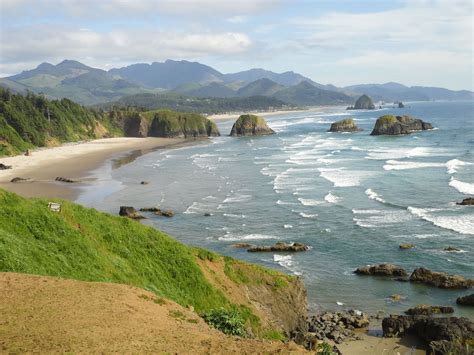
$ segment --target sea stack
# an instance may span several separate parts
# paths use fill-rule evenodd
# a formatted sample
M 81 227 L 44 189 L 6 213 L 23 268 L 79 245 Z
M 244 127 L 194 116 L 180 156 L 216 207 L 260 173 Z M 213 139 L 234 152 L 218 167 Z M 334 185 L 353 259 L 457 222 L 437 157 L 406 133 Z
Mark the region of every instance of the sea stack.
M 355 103 L 355 105 L 347 108 L 349 110 L 371 110 L 375 109 L 375 105 L 373 104 L 372 99 L 368 96 L 364 94 L 365 95 L 360 96 Z
M 378 118 L 376 122 L 373 130 L 370 135 L 396 135 L 409 134 L 415 131 L 427 130 L 433 128 L 431 124 L 415 118 L 408 116 L 401 116 L 385 115 Z
M 352 118 L 348 119 L 341 120 L 333 123 L 332 123 L 330 128 L 327 132 L 355 132 L 362 131 L 362 129 L 358 127 L 357 126 Z
M 238 119 L 234 124 L 231 131 L 230 136 L 261 136 L 275 134 L 275 133 L 267 124 L 265 120 L 261 117 L 254 115 L 241 115 Z

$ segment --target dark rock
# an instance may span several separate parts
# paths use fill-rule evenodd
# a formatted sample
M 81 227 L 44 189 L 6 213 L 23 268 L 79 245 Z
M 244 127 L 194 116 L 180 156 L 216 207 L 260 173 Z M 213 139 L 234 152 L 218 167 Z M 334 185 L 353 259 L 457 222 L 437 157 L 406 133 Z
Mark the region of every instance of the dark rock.
M 355 132 L 362 131 L 362 129 L 358 127 L 355 123 L 353 119 L 345 119 L 332 123 L 330 128 L 327 132 Z
M 423 283 L 432 286 L 440 288 L 449 289 L 458 289 L 471 288 L 474 284 L 474 279 L 467 279 L 461 276 L 457 275 L 448 275 L 447 273 L 439 272 L 435 272 L 425 268 L 418 268 L 413 271 L 410 277 L 410 282 Z
M 466 306 L 474 306 L 474 294 L 472 294 L 468 295 L 459 297 L 456 299 L 456 303 L 459 305 Z
M 251 247 L 246 251 L 251 252 L 297 252 L 306 251 L 310 248 L 307 245 L 299 243 L 294 243 L 290 244 L 283 242 L 277 242 L 275 245 L 271 246 L 253 246 Z
M 140 184 L 143 185 L 147 185 L 150 183 L 147 181 L 141 181 Z
M 261 117 L 254 115 L 241 115 L 238 119 L 234 124 L 231 131 L 230 136 L 259 136 L 275 134 L 275 133 L 267 124 L 265 120 Z
M 134 207 L 128 206 L 120 206 L 120 208 L 119 215 L 122 216 L 134 219 L 141 219 L 145 218 L 138 213 Z
M 443 249 L 444 251 L 453 252 L 460 252 L 461 250 L 457 248 L 449 246 Z
M 411 308 L 406 311 L 405 310 L 405 314 L 412 315 L 424 315 L 441 314 L 454 313 L 454 309 L 452 307 L 448 306 L 436 306 L 422 305 L 418 305 L 417 307 Z
M 399 249 L 403 249 L 404 250 L 415 248 L 415 246 L 416 245 L 407 243 L 405 244 L 401 244 L 399 245 Z
M 433 128 L 431 124 L 418 119 L 413 118 L 409 116 L 401 116 L 385 115 L 378 118 L 376 122 L 373 130 L 370 135 L 397 135 L 408 134 L 416 131 L 432 129 Z
M 371 265 L 357 268 L 354 273 L 362 275 L 385 276 L 394 276 L 403 277 L 408 275 L 404 268 L 391 264 L 380 264 L 378 265 Z
M 26 178 L 16 177 L 10 180 L 11 183 L 16 183 L 23 182 L 31 180 L 30 178 Z
M 347 108 L 349 110 L 357 110 L 362 109 L 367 110 L 371 110 L 375 109 L 375 106 L 372 101 L 370 97 L 364 94 L 365 95 L 360 96 L 355 103 L 355 105 Z
M 235 248 L 248 248 L 252 246 L 251 244 L 245 243 L 238 243 L 231 245 Z
M 154 214 L 160 216 L 169 217 L 167 218 L 172 217 L 174 216 L 174 212 L 170 210 L 161 210 L 159 211 L 155 211 Z
M 405 107 L 403 103 L 402 102 L 398 102 L 398 108 L 404 108 Z
M 143 212 L 154 212 L 161 211 L 161 209 L 157 207 L 149 207 L 145 208 L 140 208 L 140 211 Z
M 0 170 L 4 170 L 11 169 L 12 167 L 8 165 L 6 165 L 2 163 L 0 163 Z
M 467 352 L 462 352 L 462 349 L 465 349 L 466 343 L 474 338 L 474 323 L 466 318 L 449 317 L 443 318 L 434 318 L 429 316 L 419 315 L 408 315 L 402 316 L 393 315 L 383 319 L 382 323 L 383 335 L 386 337 L 401 337 L 406 334 L 414 334 L 424 341 L 428 343 L 431 348 L 435 347 L 435 354 L 467 354 Z M 461 351 L 448 352 L 439 347 L 440 343 L 444 345 Z
M 220 136 L 220 134 L 216 124 L 203 116 L 198 114 L 185 114 L 175 113 L 168 111 L 163 111 L 156 113 L 151 123 L 151 126 L 148 133 L 149 136 L 160 137 L 181 137 L 188 138 L 195 137 L 193 138 L 201 137 Z
M 56 177 L 56 179 L 54 180 L 61 182 L 70 183 L 74 183 L 78 182 L 77 180 L 73 180 L 68 178 L 62 177 Z
M 212 214 L 207 212 L 205 213 L 204 214 L 205 217 L 209 217 L 213 215 Z
M 24 154 L 24 156 L 31 156 L 32 154 L 30 150 L 28 149 L 27 149 Z
M 150 126 L 150 122 L 146 119 L 136 112 L 129 112 L 126 121 L 125 119 L 124 132 L 125 136 L 130 137 L 141 137 L 139 138 L 147 137 Z
M 470 197 L 471 198 L 466 198 L 461 202 L 455 204 L 459 205 L 466 205 L 473 206 L 474 204 L 474 198 Z

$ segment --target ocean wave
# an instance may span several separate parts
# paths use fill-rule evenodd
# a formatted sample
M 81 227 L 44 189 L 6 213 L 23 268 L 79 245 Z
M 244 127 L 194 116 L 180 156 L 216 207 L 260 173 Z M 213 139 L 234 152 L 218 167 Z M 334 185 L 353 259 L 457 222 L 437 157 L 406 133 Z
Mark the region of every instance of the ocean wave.
M 374 175 L 374 172 L 364 171 L 357 171 L 347 170 L 344 168 L 318 168 L 321 177 L 333 183 L 334 187 L 344 187 L 359 186 L 362 180 L 363 180 Z
M 368 153 L 365 158 L 368 159 L 378 160 L 399 159 L 417 157 L 442 156 L 448 156 L 452 154 L 450 150 L 438 148 L 424 147 L 417 147 L 413 148 L 385 148 L 370 150 L 368 150 Z
M 417 162 L 403 161 L 391 160 L 387 160 L 385 165 L 383 167 L 384 170 L 401 170 L 414 169 L 425 168 L 442 167 L 442 168 L 446 167 L 446 163 L 424 162 Z
M 228 198 L 224 199 L 223 203 L 230 203 L 243 202 L 248 201 L 252 199 L 252 195 L 248 195 L 242 194 L 241 195 L 237 195 L 230 197 L 226 197 Z
M 473 163 L 462 161 L 458 159 L 452 159 L 447 162 L 446 165 L 449 174 L 453 174 L 457 172 L 460 166 L 473 165 Z
M 376 192 L 369 188 L 369 189 L 366 190 L 365 193 L 369 198 L 377 201 L 382 203 L 386 203 L 386 201 L 379 195 Z
M 468 215 L 458 215 L 454 216 L 440 215 L 434 215 L 434 212 L 439 212 L 441 209 L 427 209 L 417 208 L 409 206 L 408 211 L 414 215 L 439 227 L 457 232 L 463 234 L 467 234 L 474 235 L 474 219 L 472 214 Z
M 273 256 L 273 260 L 279 264 L 281 266 L 289 270 L 295 274 L 296 275 L 301 275 L 301 271 L 300 273 L 296 267 L 295 269 L 295 264 L 293 260 L 293 256 L 291 255 L 280 255 L 276 254 Z
M 283 228 L 288 229 L 294 228 L 293 227 L 293 225 L 289 224 L 285 224 L 284 223 Z
M 310 199 L 298 198 L 298 202 L 299 200 L 301 204 L 305 206 L 315 206 L 320 205 L 324 202 L 318 200 Z
M 297 204 L 295 202 L 291 202 L 279 200 L 277 200 L 276 204 L 279 205 L 293 205 Z
M 472 183 L 468 183 L 457 180 L 452 177 L 451 178 L 449 184 L 449 185 L 457 190 L 462 193 L 468 195 L 474 195 L 474 184 Z
M 186 214 L 207 213 L 213 210 L 214 206 L 213 204 L 198 202 L 193 202 L 194 203 L 187 208 L 183 213 Z
M 269 235 L 260 234 L 256 234 L 240 235 L 240 236 L 229 234 L 230 235 L 223 236 L 218 238 L 218 240 L 225 241 L 232 241 L 253 240 L 263 240 L 274 239 L 278 239 L 277 237 Z
M 324 200 L 329 203 L 338 203 L 341 199 L 341 198 L 335 195 L 334 195 L 330 192 L 325 196 Z
M 395 224 L 403 223 L 414 218 L 405 210 L 361 210 L 353 209 L 352 211 L 354 215 L 353 220 L 356 224 L 362 227 L 371 228 L 381 227 L 390 225 Z
M 414 234 L 410 235 L 397 235 L 392 237 L 395 238 L 401 238 L 409 240 L 414 238 L 417 239 L 425 239 L 434 238 L 440 236 L 437 234 Z
M 223 216 L 227 217 L 236 218 L 246 218 L 246 216 L 244 215 L 240 215 L 228 213 L 224 213 Z
M 300 212 L 299 215 L 304 218 L 315 218 L 319 215 L 317 214 L 309 214 L 302 212 Z

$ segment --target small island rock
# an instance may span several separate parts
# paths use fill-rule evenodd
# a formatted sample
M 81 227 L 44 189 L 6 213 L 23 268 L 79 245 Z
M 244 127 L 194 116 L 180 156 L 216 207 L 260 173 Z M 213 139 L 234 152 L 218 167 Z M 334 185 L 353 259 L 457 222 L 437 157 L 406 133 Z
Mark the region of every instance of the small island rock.
M 405 107 L 403 103 L 404 102 L 398 102 L 398 108 L 404 108 Z
M 370 135 L 396 135 L 409 134 L 415 131 L 426 130 L 433 128 L 431 124 L 415 118 L 408 116 L 401 116 L 385 115 L 378 118 L 376 122 L 373 130 Z
M 128 206 L 120 206 L 120 208 L 119 215 L 122 216 L 134 219 L 143 219 L 144 217 L 139 214 L 134 207 Z
M 414 244 L 404 243 L 406 244 L 401 244 L 399 245 L 399 249 L 405 250 L 415 248 L 415 245 Z
M 378 265 L 370 265 L 362 267 L 357 268 L 354 273 L 362 275 L 383 276 L 392 276 L 403 277 L 408 275 L 405 269 L 395 265 L 391 264 L 380 264 Z
M 352 118 L 348 119 L 341 120 L 333 123 L 332 123 L 330 128 L 327 132 L 355 132 L 362 131 L 362 129 L 358 127 L 357 126 Z
M 293 243 L 291 244 L 283 242 L 277 242 L 275 245 L 271 246 L 252 246 L 246 251 L 251 252 L 297 252 L 306 251 L 310 248 L 306 245 L 301 243 Z
M 471 198 L 466 198 L 461 202 L 455 203 L 458 205 L 465 205 L 474 206 L 474 198 L 470 197 Z
M 469 295 L 459 297 L 456 299 L 456 303 L 459 305 L 468 306 L 474 306 L 474 293 Z
M 238 119 L 234 124 L 231 131 L 230 136 L 259 136 L 275 134 L 275 133 L 267 124 L 265 120 L 261 117 L 254 115 L 241 115 Z
M 457 275 L 450 275 L 446 273 L 440 272 L 435 272 L 425 268 L 421 267 L 414 270 L 410 277 L 410 282 L 423 283 L 432 286 L 445 289 L 460 289 L 471 288 L 474 284 L 474 279 L 467 279 L 461 276 Z
M 375 109 L 375 105 L 373 104 L 372 99 L 368 96 L 364 94 L 365 95 L 360 96 L 357 100 L 353 106 L 346 108 L 349 110 L 371 110 Z

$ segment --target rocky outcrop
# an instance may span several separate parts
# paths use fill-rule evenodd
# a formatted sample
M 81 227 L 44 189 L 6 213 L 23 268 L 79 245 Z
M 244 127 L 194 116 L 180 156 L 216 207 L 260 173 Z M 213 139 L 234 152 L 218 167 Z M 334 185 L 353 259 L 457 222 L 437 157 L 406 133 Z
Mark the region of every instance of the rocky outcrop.
M 398 108 L 404 108 L 405 107 L 403 103 L 404 102 L 398 102 Z
M 241 115 L 238 119 L 234 124 L 231 131 L 230 136 L 261 136 L 275 134 L 275 133 L 267 124 L 265 120 L 261 117 L 254 115 Z
M 10 180 L 11 183 L 17 183 L 29 181 L 32 179 L 29 178 L 15 177 Z
M 373 104 L 372 99 L 368 96 L 364 94 L 365 95 L 360 96 L 357 100 L 353 106 L 346 108 L 349 110 L 371 110 L 375 109 L 375 105 Z
M 448 317 L 450 318 L 434 318 L 429 316 L 419 315 L 410 315 L 402 316 L 393 315 L 383 319 L 382 323 L 383 335 L 386 337 L 401 337 L 406 334 L 412 334 L 417 336 L 428 344 L 431 349 L 431 354 L 469 354 L 466 351 L 466 343 L 474 338 L 474 323 L 466 318 Z
M 378 118 L 376 122 L 373 130 L 370 135 L 396 135 L 409 134 L 416 131 L 427 130 L 433 128 L 431 124 L 415 118 L 408 116 L 401 116 L 385 115 Z
M 454 309 L 452 307 L 448 306 L 438 306 L 420 305 L 416 306 L 416 307 L 408 309 L 408 310 L 404 312 L 409 315 L 426 315 L 439 314 L 443 314 L 454 313 Z
M 144 217 L 138 213 L 136 209 L 134 207 L 128 206 L 120 206 L 119 215 L 133 219 L 143 219 Z
M 410 277 L 410 282 L 423 283 L 432 286 L 445 289 L 462 289 L 471 288 L 474 284 L 474 279 L 467 279 L 461 276 L 457 275 L 448 275 L 447 273 L 439 272 L 435 272 L 425 268 L 418 268 L 413 271 Z
M 152 207 L 148 208 L 140 208 L 140 211 L 145 212 L 153 212 L 155 215 L 160 216 L 168 217 L 172 217 L 174 216 L 174 212 L 170 210 L 166 210 L 156 207 Z
M 12 167 L 8 165 L 6 165 L 2 163 L 0 163 L 0 170 L 4 170 L 11 169 Z
M 346 119 L 342 120 L 332 123 L 330 128 L 327 132 L 355 132 L 362 131 L 362 129 L 358 127 L 357 126 L 352 118 L 350 119 Z
M 468 295 L 459 297 L 456 299 L 456 303 L 459 305 L 466 306 L 474 306 L 474 294 L 472 294 Z
M 79 180 L 74 180 L 69 178 L 61 177 L 56 177 L 55 180 L 59 182 L 72 183 L 77 183 L 78 181 Z
M 466 198 L 461 202 L 455 203 L 458 205 L 465 205 L 474 206 L 474 198 L 470 197 L 471 198 Z
M 449 252 L 459 252 L 462 250 L 454 247 L 449 246 L 445 248 L 442 250 Z
M 310 248 L 307 245 L 299 243 L 291 243 L 291 244 L 283 242 L 278 242 L 274 245 L 270 246 L 252 246 L 246 251 L 251 252 L 297 252 L 306 251 Z
M 220 134 L 216 124 L 203 116 L 198 114 L 188 113 L 177 113 L 170 111 L 161 111 L 156 113 L 151 123 L 151 127 L 147 135 L 155 137 L 179 137 L 184 138 L 211 137 L 220 136 Z
M 124 126 L 124 135 L 127 137 L 138 137 L 142 138 L 148 136 L 150 126 L 150 122 L 139 114 L 135 112 L 130 114 L 125 121 Z
M 404 277 L 408 275 L 408 274 L 404 268 L 391 264 L 380 264 L 378 265 L 370 265 L 362 267 L 357 268 L 354 273 L 362 275 L 383 276 L 400 277 Z
M 399 245 L 399 249 L 405 250 L 410 249 L 416 248 L 415 247 L 415 245 L 413 244 L 408 243 L 404 243 Z

